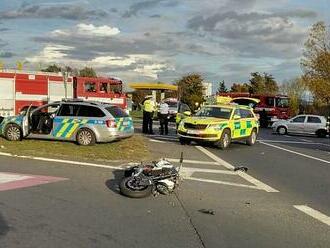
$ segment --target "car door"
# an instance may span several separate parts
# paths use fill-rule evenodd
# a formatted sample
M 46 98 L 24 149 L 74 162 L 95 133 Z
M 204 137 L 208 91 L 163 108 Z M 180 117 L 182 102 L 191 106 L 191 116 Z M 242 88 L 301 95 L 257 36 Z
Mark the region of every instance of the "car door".
M 317 130 L 319 130 L 320 129 L 322 125 L 322 121 L 321 121 L 320 117 L 316 116 L 307 116 L 307 120 L 305 124 L 304 132 L 310 134 L 315 134 Z
M 235 139 L 240 138 L 242 136 L 241 131 L 243 125 L 241 117 L 240 109 L 235 109 L 234 114 L 233 114 L 231 122 L 232 122 L 232 138 Z
M 287 125 L 288 127 L 288 132 L 295 133 L 304 133 L 304 128 L 306 117 L 305 115 L 300 115 L 295 117 L 290 120 L 289 121 Z
M 68 134 L 70 128 L 74 123 L 79 109 L 79 105 L 78 104 L 74 104 L 64 103 L 66 104 L 62 104 L 61 108 L 59 110 L 58 114 L 55 116 L 54 121 L 54 127 L 52 132 L 52 136 L 57 139 L 65 139 Z
M 27 137 L 30 133 L 30 119 L 32 104 L 27 108 L 27 109 L 24 116 L 23 115 L 22 125 L 22 129 L 23 137 Z

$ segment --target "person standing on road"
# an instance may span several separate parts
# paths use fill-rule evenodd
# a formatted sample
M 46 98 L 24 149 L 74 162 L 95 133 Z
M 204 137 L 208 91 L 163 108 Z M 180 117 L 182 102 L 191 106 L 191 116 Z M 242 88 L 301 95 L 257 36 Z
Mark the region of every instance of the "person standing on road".
M 145 100 L 143 104 L 143 133 L 148 134 L 146 133 L 153 134 L 153 128 L 152 130 L 153 121 L 153 117 L 155 109 L 156 106 L 152 96 L 146 96 Z
M 162 101 L 159 108 L 159 112 L 160 128 L 160 134 L 163 135 L 165 130 L 165 135 L 168 135 L 168 123 L 169 107 L 167 103 L 163 101 Z

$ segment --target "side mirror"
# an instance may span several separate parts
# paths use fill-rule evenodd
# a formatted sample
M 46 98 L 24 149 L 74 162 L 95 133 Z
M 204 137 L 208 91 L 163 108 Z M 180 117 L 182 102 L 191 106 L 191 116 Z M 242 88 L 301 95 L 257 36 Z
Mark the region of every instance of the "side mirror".
M 191 116 L 191 112 L 190 111 L 186 111 L 182 113 L 187 116 Z
M 241 116 L 239 115 L 234 115 L 234 120 L 242 119 L 241 118 Z

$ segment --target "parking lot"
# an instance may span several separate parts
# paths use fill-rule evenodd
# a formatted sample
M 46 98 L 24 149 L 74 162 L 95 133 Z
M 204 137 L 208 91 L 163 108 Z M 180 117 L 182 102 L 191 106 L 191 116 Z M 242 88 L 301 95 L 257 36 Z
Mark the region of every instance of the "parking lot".
M 267 128 L 261 131 L 256 146 L 250 147 L 241 143 L 233 143 L 230 148 L 224 151 L 211 147 L 201 147 L 195 144 L 183 146 L 178 142 L 172 127 L 169 136 L 151 135 L 146 137 L 148 147 L 154 159 L 165 157 L 178 166 L 181 150 L 184 155 L 183 180 L 175 194 L 135 200 L 127 198 L 118 193 L 117 183 L 121 176 L 120 165 L 97 167 L 93 164 L 72 165 L 68 162 L 54 161 L 43 161 L 11 157 L 0 157 L 0 173 L 12 172 L 24 176 L 28 175 L 35 179 L 45 175 L 44 184 L 32 185 L 24 185 L 14 190 L 7 187 L 0 194 L 2 231 L 0 242 L 5 247 L 36 247 L 46 240 L 51 240 L 51 247 L 141 247 L 142 244 L 148 247 L 330 247 L 329 210 L 330 203 L 329 190 L 330 186 L 329 157 L 330 147 L 328 138 L 273 135 Z M 245 166 L 249 171 L 233 171 L 237 166 Z M 141 129 L 136 123 L 138 135 Z M 33 239 L 28 238 L 32 235 L 32 228 L 34 234 Z M 1 179 L 7 176 L 3 173 Z M 39 228 L 36 235 L 35 228 Z

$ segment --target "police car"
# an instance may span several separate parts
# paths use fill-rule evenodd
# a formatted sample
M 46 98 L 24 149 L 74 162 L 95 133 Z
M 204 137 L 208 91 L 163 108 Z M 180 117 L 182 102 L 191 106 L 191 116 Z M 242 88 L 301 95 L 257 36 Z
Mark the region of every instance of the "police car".
M 225 149 L 230 145 L 231 141 L 238 140 L 245 140 L 248 145 L 254 145 L 256 141 L 259 130 L 259 123 L 257 118 L 253 111 L 253 109 L 247 106 L 235 105 L 205 105 L 196 114 L 181 121 L 178 127 L 178 135 L 181 144 L 188 144 L 192 141 L 196 141 L 198 142 L 205 141 L 214 143 L 218 148 Z
M 80 145 L 92 145 L 98 142 L 109 142 L 114 140 L 132 136 L 134 132 L 133 122 L 131 117 L 119 107 L 105 103 L 79 100 L 80 99 L 74 99 L 70 100 L 65 100 L 44 105 L 33 110 L 29 109 L 16 116 L 3 118 L 0 121 L 0 135 L 4 136 L 7 140 L 14 141 L 18 141 L 24 138 L 46 139 L 59 140 L 75 141 Z

